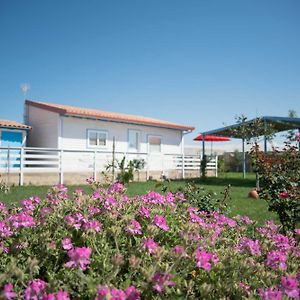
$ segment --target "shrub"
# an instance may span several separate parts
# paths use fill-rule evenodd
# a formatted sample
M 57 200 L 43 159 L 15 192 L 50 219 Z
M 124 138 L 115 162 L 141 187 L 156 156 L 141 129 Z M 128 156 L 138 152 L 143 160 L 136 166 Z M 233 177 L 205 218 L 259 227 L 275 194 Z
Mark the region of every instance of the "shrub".
M 291 231 L 293 232 L 297 224 L 300 220 L 300 188 L 299 184 L 300 180 L 300 157 L 297 148 L 286 142 L 286 145 L 282 152 L 275 149 L 269 153 L 265 153 L 259 150 L 258 145 L 255 145 L 251 152 L 254 159 L 254 165 L 259 175 L 260 185 L 260 196 L 268 202 L 269 210 L 277 213 L 284 232 Z
M 34 196 L 21 202 L 21 207 L 13 207 L 8 210 L 2 203 L 0 207 L 0 296 L 5 299 L 132 299 L 225 299 L 260 298 L 267 299 L 271 293 L 297 298 L 299 294 L 298 281 L 299 256 L 300 250 L 296 240 L 292 237 L 279 234 L 278 227 L 270 220 L 262 227 L 256 228 L 254 222 L 246 217 L 229 218 L 217 212 L 204 212 L 190 205 L 184 198 L 182 193 L 169 193 L 161 194 L 153 192 L 131 198 L 126 195 L 122 184 L 117 183 L 106 189 L 102 187 L 98 188 L 90 195 L 84 194 L 82 190 L 76 190 L 72 198 L 67 198 L 67 189 L 60 185 L 52 188 L 44 200 Z

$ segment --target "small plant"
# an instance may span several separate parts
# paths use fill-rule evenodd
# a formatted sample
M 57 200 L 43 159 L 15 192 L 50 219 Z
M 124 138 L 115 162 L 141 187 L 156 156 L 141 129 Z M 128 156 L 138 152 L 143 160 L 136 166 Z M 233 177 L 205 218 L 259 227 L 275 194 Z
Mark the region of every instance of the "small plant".
M 189 183 L 183 187 L 178 190 L 183 193 L 185 198 L 192 206 L 197 208 L 202 211 L 208 212 L 217 211 L 223 213 L 227 212 L 228 207 L 227 206 L 227 201 L 230 197 L 230 186 L 227 187 L 222 194 L 222 197 L 218 197 L 217 193 L 212 192 L 206 190 L 202 187 L 197 186 Z
M 10 187 L 9 186 L 4 179 L 1 178 L 1 174 L 0 176 L 0 192 L 3 193 L 7 194 L 10 190 Z
M 115 160 L 117 161 L 114 161 L 106 167 L 106 170 L 111 170 L 109 169 L 115 170 L 116 168 L 118 172 L 116 180 L 124 184 L 128 183 L 134 179 L 134 172 L 136 171 L 140 172 L 139 171 L 144 168 L 146 162 L 142 159 L 138 159 L 130 160 L 126 165 L 126 157 L 124 156 L 121 161 Z

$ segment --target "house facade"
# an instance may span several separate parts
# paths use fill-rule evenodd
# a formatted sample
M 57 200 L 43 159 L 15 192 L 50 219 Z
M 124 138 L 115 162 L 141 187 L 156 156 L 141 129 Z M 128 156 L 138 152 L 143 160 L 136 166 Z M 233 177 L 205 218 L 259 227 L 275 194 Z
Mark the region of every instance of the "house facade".
M 193 131 L 194 127 L 145 117 L 125 114 L 106 112 L 98 110 L 27 100 L 25 102 L 25 123 L 32 127 L 28 139 L 28 145 L 32 147 L 60 149 L 64 151 L 74 151 L 74 155 L 68 154 L 69 163 L 64 164 L 72 171 L 84 164 L 84 153 L 79 160 L 76 154 L 82 151 L 93 151 L 102 154 L 102 170 L 112 156 L 113 148 L 117 159 L 121 159 L 125 155 L 128 159 L 141 158 L 146 161 L 148 171 L 155 171 L 162 175 L 161 170 L 171 170 L 174 166 L 173 157 L 177 155 L 183 155 L 184 147 L 184 136 L 189 132 Z

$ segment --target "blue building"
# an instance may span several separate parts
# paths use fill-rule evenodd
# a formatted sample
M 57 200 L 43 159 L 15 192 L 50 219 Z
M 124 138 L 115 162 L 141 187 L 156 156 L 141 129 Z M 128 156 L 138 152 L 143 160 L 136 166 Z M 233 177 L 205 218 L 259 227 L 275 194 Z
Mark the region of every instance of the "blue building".
M 14 121 L 4 120 L 0 120 L 0 148 L 1 146 L 0 155 L 0 168 L 14 167 L 18 167 L 21 165 L 17 162 L 20 160 L 19 155 L 21 150 L 9 149 L 15 147 L 22 147 L 26 146 L 26 141 L 28 132 L 31 128 L 30 126 L 19 123 Z

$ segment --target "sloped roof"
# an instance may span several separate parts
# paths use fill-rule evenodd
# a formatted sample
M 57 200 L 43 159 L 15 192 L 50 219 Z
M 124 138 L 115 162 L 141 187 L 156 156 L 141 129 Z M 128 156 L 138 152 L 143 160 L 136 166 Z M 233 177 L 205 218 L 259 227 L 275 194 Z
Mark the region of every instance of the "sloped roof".
M 16 122 L 17 121 L 5 120 L 0 120 L 0 127 L 4 128 L 17 129 L 23 129 L 30 130 L 31 128 L 31 126 L 30 126 Z
M 168 128 L 181 130 L 184 131 L 191 131 L 195 129 L 194 127 L 156 119 L 141 116 L 133 115 L 118 113 L 101 111 L 101 110 L 82 108 L 78 107 L 59 104 L 55 104 L 36 101 L 29 100 L 25 100 L 25 104 L 33 106 L 50 111 L 55 112 L 61 115 L 82 117 L 89 118 L 93 118 L 101 120 L 138 124 L 151 126 Z
M 258 120 L 260 120 L 271 126 L 272 130 L 275 132 L 279 132 L 288 130 L 293 129 L 300 129 L 300 118 L 281 117 L 273 116 L 264 116 L 262 117 L 261 117 L 245 121 L 244 123 L 238 123 L 228 126 L 204 132 L 201 133 L 204 135 L 216 135 L 229 137 L 234 138 L 242 138 L 237 129 L 238 129 L 242 126 L 248 125 L 250 126 L 256 122 Z

